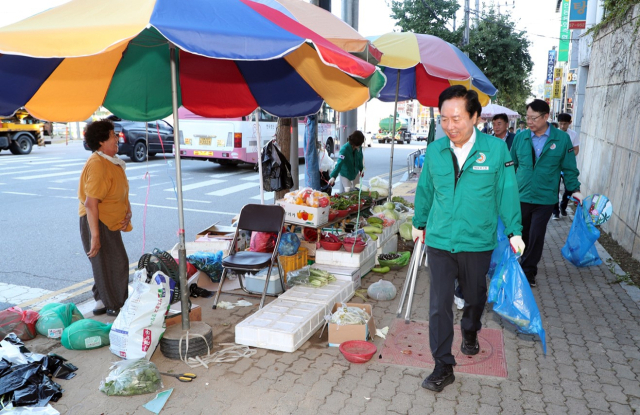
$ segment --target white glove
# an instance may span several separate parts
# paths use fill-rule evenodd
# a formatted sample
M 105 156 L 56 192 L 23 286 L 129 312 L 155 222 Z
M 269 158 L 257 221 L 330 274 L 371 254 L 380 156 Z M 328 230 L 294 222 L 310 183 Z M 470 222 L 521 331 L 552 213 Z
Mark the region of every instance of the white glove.
M 419 238 L 421 242 L 424 243 L 425 237 L 425 230 L 420 230 L 412 226 L 412 239 L 415 243 Z
M 578 191 L 579 192 L 575 192 L 570 196 L 573 198 L 577 200 L 579 204 L 582 204 L 582 202 L 584 198 L 582 194 Z
M 334 186 L 335 182 L 335 178 L 330 178 L 330 179 L 328 183 L 330 186 Z
M 525 245 L 520 235 L 514 235 L 509 239 L 511 247 L 514 253 L 522 255 L 525 249 Z

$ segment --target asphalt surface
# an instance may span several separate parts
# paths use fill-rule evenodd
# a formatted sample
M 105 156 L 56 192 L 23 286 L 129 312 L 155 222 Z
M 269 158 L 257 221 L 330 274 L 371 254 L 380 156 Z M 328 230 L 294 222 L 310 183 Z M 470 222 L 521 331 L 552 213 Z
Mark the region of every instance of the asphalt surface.
M 89 297 L 92 274 L 79 237 L 77 188 L 79 175 L 90 153 L 84 149 L 80 141 L 72 141 L 34 149 L 30 155 L 16 156 L 4 150 L 0 155 L 0 224 L 2 230 L 0 256 L 0 294 L 0 309 L 25 303 L 25 299 L 39 298 L 49 296 L 46 300 L 81 302 Z M 172 155 L 159 155 L 144 163 L 133 163 L 125 155 L 133 215 L 133 232 L 122 234 L 131 265 L 136 264 L 141 254 L 157 248 L 168 251 L 178 242 L 178 217 L 176 195 L 174 185 L 176 178 Z M 227 226 L 245 203 L 259 203 L 259 186 L 258 175 L 249 164 L 237 167 L 222 166 L 208 162 L 185 160 L 182 165 L 186 241 L 192 241 L 198 232 L 217 222 Z M 375 144 L 365 150 L 366 182 L 368 178 L 389 173 L 389 144 Z M 398 181 L 406 171 L 406 156 L 425 144 L 395 145 L 394 168 L 394 182 Z M 300 165 L 301 183 L 303 183 L 304 165 Z M 59 291 L 57 298 L 50 295 Z

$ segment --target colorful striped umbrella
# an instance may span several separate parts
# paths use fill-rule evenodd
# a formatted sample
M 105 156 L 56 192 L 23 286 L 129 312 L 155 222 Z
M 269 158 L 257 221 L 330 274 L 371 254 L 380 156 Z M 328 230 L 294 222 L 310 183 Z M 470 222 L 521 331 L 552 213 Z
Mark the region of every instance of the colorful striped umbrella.
M 438 96 L 443 90 L 452 85 L 460 84 L 477 91 L 483 106 L 489 104 L 490 98 L 496 94 L 497 90 L 475 64 L 455 46 L 435 36 L 429 35 L 404 32 L 392 32 L 370 39 L 383 55 L 378 65 L 385 67 L 384 71 L 388 78 L 387 84 L 381 92 L 379 99 L 386 102 L 392 102 L 396 100 L 396 72 L 400 71 L 400 79 L 397 100 L 402 101 L 416 99 L 423 105 L 429 107 L 436 107 L 438 103 Z
M 461 84 L 477 92 L 482 105 L 487 105 L 490 101 L 489 97 L 496 94 L 497 90 L 472 61 L 455 46 L 435 36 L 403 32 L 392 32 L 379 37 L 369 38 L 383 54 L 379 64 L 384 67 L 384 71 L 389 80 L 377 99 L 386 102 L 395 102 L 394 114 L 397 114 L 397 102 L 416 99 L 423 105 L 429 107 L 437 107 L 439 94 L 451 85 Z M 389 184 L 389 201 L 392 193 L 392 174 L 395 139 L 391 140 Z M 394 125 L 392 136 L 396 133 Z
M 312 4 L 302 0 L 253 0 L 253 1 L 267 5 L 279 11 L 297 21 L 320 35 L 335 45 L 348 52 L 353 54 L 370 63 L 377 64 L 380 60 L 382 53 L 368 39 L 364 37 L 353 28 L 342 20 L 330 12 Z
M 233 117 L 245 115 L 260 107 L 272 114 L 284 117 L 300 116 L 318 112 L 323 100 L 339 112 L 358 107 L 370 98 L 368 85 L 382 86 L 384 77 L 374 66 L 351 55 L 289 17 L 267 6 L 247 0 L 193 0 L 186 2 L 167 0 L 112 0 L 104 3 L 91 0 L 74 0 L 9 26 L 0 28 L 0 115 L 9 115 L 22 106 L 37 118 L 53 121 L 86 120 L 101 104 L 122 119 L 146 121 L 164 118 L 172 113 L 172 99 L 169 49 L 172 44 L 179 50 L 179 103 L 198 115 L 209 117 Z

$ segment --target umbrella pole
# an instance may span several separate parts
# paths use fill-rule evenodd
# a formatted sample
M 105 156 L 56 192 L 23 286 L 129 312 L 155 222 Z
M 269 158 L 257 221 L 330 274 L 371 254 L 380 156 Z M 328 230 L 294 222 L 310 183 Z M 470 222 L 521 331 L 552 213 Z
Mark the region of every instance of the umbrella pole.
M 256 128 L 255 127 L 257 137 L 258 165 L 259 178 L 260 188 L 260 196 L 261 204 L 264 205 L 264 189 L 262 167 L 262 161 L 261 163 L 262 155 L 262 142 L 260 132 L 259 117 L 259 113 L 260 109 L 259 108 L 254 111 L 254 113 Z
M 174 126 L 174 146 L 176 170 L 176 181 L 179 223 L 179 229 L 178 233 L 179 237 L 178 253 L 179 261 L 179 271 L 180 293 L 182 321 L 182 330 L 190 330 L 189 311 L 189 296 L 187 284 L 186 268 L 186 249 L 184 223 L 183 202 L 181 170 L 180 145 L 180 137 L 177 88 L 177 63 L 176 55 L 177 53 L 175 45 L 170 44 L 170 59 L 171 77 L 172 99 Z
M 393 165 L 394 149 L 396 129 L 396 123 L 397 109 L 399 90 L 400 75 L 400 71 L 398 68 L 397 73 L 396 86 L 393 117 L 392 115 L 393 123 L 391 141 L 390 163 L 389 178 L 388 201 L 391 201 L 392 197 L 392 179 Z

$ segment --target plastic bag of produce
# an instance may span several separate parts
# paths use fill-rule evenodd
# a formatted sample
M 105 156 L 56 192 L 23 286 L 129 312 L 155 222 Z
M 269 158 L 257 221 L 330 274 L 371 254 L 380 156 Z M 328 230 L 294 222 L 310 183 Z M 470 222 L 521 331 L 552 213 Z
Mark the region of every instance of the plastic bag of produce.
M 151 393 L 155 392 L 163 387 L 160 373 L 155 364 L 144 359 L 118 361 L 109 368 L 112 369 L 108 376 L 101 382 L 99 390 L 110 396 L 127 396 Z
M 576 211 L 572 225 L 566 242 L 561 251 L 564 258 L 565 258 L 577 267 L 585 267 L 598 265 L 602 263 L 594 243 L 600 237 L 600 232 L 594 225 L 591 215 L 585 215 L 582 206 L 579 206 Z
M 345 325 L 362 325 L 366 324 L 370 317 L 367 312 L 357 307 L 348 307 L 346 304 L 342 303 L 340 307 L 331 315 L 325 318 L 332 324 Z
M 64 329 L 74 322 L 85 318 L 74 303 L 69 304 L 51 303 L 43 306 L 39 313 L 39 317 L 36 323 L 36 329 L 37 333 L 50 338 L 60 338 Z
M 64 347 L 71 350 L 87 350 L 94 349 L 109 345 L 109 334 L 112 324 L 103 323 L 92 319 L 84 319 L 73 323 L 63 330 L 61 342 Z
M 219 282 L 223 271 L 222 263 L 223 251 L 211 252 L 205 252 L 199 251 L 187 257 L 187 261 L 201 271 L 207 274 L 213 283 Z
M 132 285 L 132 291 L 113 324 L 109 335 L 110 351 L 121 358 L 130 359 L 150 358 L 154 351 L 165 330 L 165 317 L 170 305 L 170 278 L 159 271 L 155 273 L 148 284 L 146 268 L 136 271 Z
M 310 277 L 310 266 L 306 266 L 300 269 L 288 272 L 286 278 L 286 284 L 288 288 L 297 285 L 309 285 Z
M 378 257 L 378 261 L 381 267 L 388 267 L 393 270 L 398 270 L 405 266 L 409 263 L 411 256 L 411 252 L 407 251 L 401 252 L 391 252 L 387 254 L 380 254 Z
M 381 279 L 378 282 L 371 284 L 367 290 L 367 295 L 371 298 L 377 300 L 389 301 L 394 299 L 396 295 L 397 291 L 395 287 L 391 282 Z
M 23 310 L 18 307 L 11 307 L 7 309 L 0 311 L 0 338 L 3 338 L 13 331 L 21 340 L 29 340 L 35 338 L 37 334 L 36 329 L 36 321 L 38 320 L 39 316 L 38 312 L 31 310 Z
M 380 177 L 374 177 L 369 180 L 369 184 L 370 188 L 377 187 L 388 189 L 389 183 L 387 180 Z
M 294 233 L 288 232 L 282 234 L 278 248 L 278 252 L 280 255 L 287 256 L 295 255 L 297 253 L 300 246 L 300 238 Z
M 277 239 L 277 233 L 259 232 L 252 232 L 250 243 L 250 250 L 253 252 L 257 252 L 272 253 L 275 248 L 275 244 Z
M 490 283 L 488 301 L 494 303 L 493 310 L 502 317 L 516 326 L 517 330 L 526 334 L 537 334 L 542 342 L 543 350 L 546 355 L 546 342 L 545 331 L 542 326 L 540 313 L 529 284 L 516 256 L 509 247 L 504 249 L 500 267 L 495 273 Z

